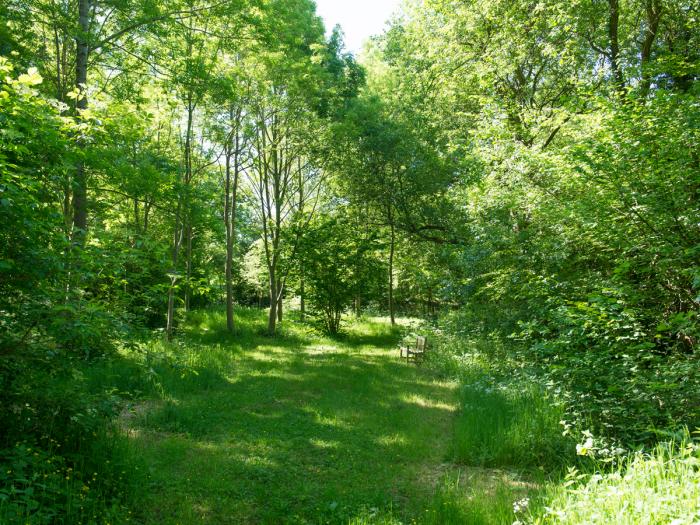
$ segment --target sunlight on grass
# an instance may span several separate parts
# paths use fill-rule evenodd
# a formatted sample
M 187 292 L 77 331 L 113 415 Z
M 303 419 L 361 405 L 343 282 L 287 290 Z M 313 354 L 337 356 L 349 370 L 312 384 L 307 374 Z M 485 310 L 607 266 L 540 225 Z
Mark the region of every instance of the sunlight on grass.
M 278 338 L 264 336 L 264 312 L 242 309 L 234 335 L 225 332 L 225 315 L 217 311 L 194 312 L 181 337 L 173 343 L 156 342 L 143 351 L 125 357 L 142 361 L 150 371 L 142 381 L 149 399 L 139 403 L 132 416 L 121 418 L 134 445 L 146 462 L 154 485 L 140 516 L 145 524 L 232 523 L 348 523 L 359 516 L 381 524 L 381 515 L 406 524 L 430 503 L 434 489 L 416 474 L 416 466 L 441 462 L 446 456 L 455 405 L 455 385 L 436 381 L 429 374 L 400 361 L 396 352 L 400 330 L 379 319 L 362 319 L 348 323 L 346 332 L 334 340 L 320 335 L 290 319 Z
M 690 525 L 700 522 L 700 463 L 697 446 L 685 446 L 661 445 L 650 454 L 636 453 L 611 473 L 589 477 L 581 475 L 580 483 L 575 483 L 579 477 L 574 472 L 569 476 L 572 487 L 558 486 L 552 490 L 552 499 L 543 517 L 533 516 L 531 523 L 543 525 L 547 524 L 574 525 L 614 523 L 620 525 Z
M 399 434 L 394 434 L 383 436 L 378 437 L 375 441 L 378 445 L 385 446 L 404 445 L 408 445 L 408 440 L 405 435 Z
M 422 367 L 408 366 L 398 358 L 397 346 L 402 332 L 385 320 L 363 318 L 349 323 L 344 334 L 332 340 L 290 319 L 276 339 L 264 335 L 264 312 L 242 309 L 234 335 L 225 332 L 225 316 L 219 311 L 195 312 L 180 338 L 172 343 L 156 341 L 140 351 L 124 354 L 122 364 L 96 371 L 93 380 L 103 386 L 112 382 L 144 393 L 122 417 L 121 426 L 151 474 L 153 488 L 140 516 L 144 524 L 295 523 L 354 524 L 512 524 L 517 518 L 512 505 L 528 497 L 535 503 L 545 484 L 532 481 L 533 473 L 575 450 L 573 444 L 561 440 L 559 407 L 535 388 L 519 386 L 499 387 L 488 380 L 488 364 L 476 355 L 461 363 L 462 385 L 440 379 Z M 482 466 L 526 469 L 526 479 L 512 472 L 487 469 Z
M 416 394 L 404 394 L 401 398 L 404 402 L 422 407 L 440 409 L 440 410 L 453 411 L 457 410 L 457 406 L 452 403 L 448 403 Z
M 445 478 L 440 485 L 429 507 L 422 518 L 421 523 L 428 525 L 509 525 L 515 521 L 516 517 L 513 508 L 513 503 L 518 496 L 523 497 L 528 493 L 524 491 L 514 491 L 512 486 L 500 481 L 495 481 L 489 477 L 476 474 L 464 481 L 458 478 Z

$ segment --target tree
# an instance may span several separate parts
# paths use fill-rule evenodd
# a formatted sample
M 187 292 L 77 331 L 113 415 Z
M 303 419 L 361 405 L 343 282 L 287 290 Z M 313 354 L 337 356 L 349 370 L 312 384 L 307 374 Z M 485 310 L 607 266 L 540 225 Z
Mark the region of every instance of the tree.
M 314 311 L 319 315 L 326 331 L 333 336 L 340 331 L 342 317 L 357 295 L 367 284 L 368 277 L 371 273 L 367 272 L 376 242 L 374 238 L 363 238 L 354 225 L 341 215 L 332 213 L 318 217 L 314 222 L 309 233 L 305 236 L 300 249 L 304 254 L 305 266 L 305 278 L 308 285 L 308 297 Z

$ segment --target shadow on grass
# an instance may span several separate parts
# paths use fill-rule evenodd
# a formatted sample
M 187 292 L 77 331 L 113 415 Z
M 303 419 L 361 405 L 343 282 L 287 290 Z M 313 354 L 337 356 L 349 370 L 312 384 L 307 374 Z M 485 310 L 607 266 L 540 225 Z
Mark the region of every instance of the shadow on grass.
M 451 430 L 454 396 L 452 386 L 433 382 L 430 377 L 376 350 L 392 349 L 398 340 L 398 331 L 376 326 L 364 336 L 362 326 L 341 339 L 306 338 L 294 328 L 278 340 L 257 336 L 253 314 L 249 323 L 243 325 L 231 352 L 214 329 L 200 337 L 193 328 L 185 338 L 201 346 L 192 363 L 206 362 L 208 353 L 231 358 L 225 363 L 213 358 L 204 370 L 214 369 L 216 379 L 198 387 L 197 375 L 186 388 L 178 384 L 176 373 L 164 382 L 167 400 L 143 412 L 130 422 L 132 439 L 147 462 L 152 480 L 142 518 L 145 523 L 346 523 L 365 508 L 401 508 L 407 517 L 432 496 L 417 480 L 422 464 L 442 461 L 445 452 L 438 445 Z M 198 320 L 199 329 L 207 328 L 211 315 Z M 217 341 L 206 347 L 204 341 Z

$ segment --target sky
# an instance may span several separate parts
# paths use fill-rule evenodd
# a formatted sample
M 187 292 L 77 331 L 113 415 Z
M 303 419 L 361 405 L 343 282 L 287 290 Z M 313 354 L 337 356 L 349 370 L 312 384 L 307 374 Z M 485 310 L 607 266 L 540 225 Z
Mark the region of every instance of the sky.
M 382 33 L 385 28 L 385 23 L 398 8 L 401 0 L 316 0 L 318 14 L 323 17 L 326 27 L 329 31 L 337 24 L 341 25 L 345 35 L 345 41 L 347 50 L 354 53 L 360 52 L 363 42 L 370 36 Z

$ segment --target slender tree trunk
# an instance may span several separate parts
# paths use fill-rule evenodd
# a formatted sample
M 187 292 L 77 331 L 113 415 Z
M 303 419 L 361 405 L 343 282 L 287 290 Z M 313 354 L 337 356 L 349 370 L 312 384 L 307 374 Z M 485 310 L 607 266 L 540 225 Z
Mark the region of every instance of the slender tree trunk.
M 648 95 L 651 87 L 651 78 L 649 68 L 651 60 L 653 45 L 657 35 L 662 15 L 662 5 L 660 0 L 646 0 L 645 8 L 647 23 L 646 33 L 642 44 L 641 53 L 641 69 L 642 73 L 641 86 L 641 98 L 645 100 Z
M 79 30 L 76 39 L 76 87 L 80 94 L 76 102 L 76 117 L 79 117 L 81 111 L 87 109 L 88 105 L 86 86 L 87 82 L 89 51 L 89 21 L 90 0 L 79 0 L 78 4 L 79 18 Z M 85 167 L 82 161 L 78 161 L 73 182 L 73 213 L 74 241 L 81 246 L 84 242 L 87 226 L 87 184 Z M 80 142 L 79 147 L 83 148 L 84 144 Z
M 275 335 L 277 320 L 277 305 L 278 297 L 275 271 L 274 267 L 269 269 L 270 274 L 269 277 L 269 288 L 270 304 L 268 316 L 268 335 Z
M 304 255 L 302 252 L 299 257 L 300 283 L 300 287 L 299 291 L 300 295 L 300 318 L 302 322 L 305 320 L 305 272 Z M 298 212 L 300 216 L 303 216 L 305 199 L 304 184 L 301 161 L 298 157 L 297 162 L 298 190 Z
M 395 227 L 392 220 L 391 227 L 391 241 L 390 246 L 389 269 L 389 311 L 392 326 L 396 324 L 395 316 L 394 297 L 394 272 L 395 240 Z
M 234 329 L 233 294 L 232 277 L 233 241 L 233 236 L 231 220 L 232 207 L 231 196 L 231 155 L 229 150 L 226 155 L 225 196 L 225 203 L 224 218 L 226 233 L 226 261 L 225 266 L 226 298 L 227 330 L 232 333 Z
M 56 99 L 60 101 L 64 101 L 62 75 L 63 75 L 61 65 L 61 45 L 59 37 L 58 28 L 55 24 L 53 28 L 54 32 L 54 41 L 55 55 L 56 79 Z
M 191 194 L 191 186 L 193 174 L 192 165 L 192 142 L 194 111 L 195 111 L 194 94 L 190 91 L 187 95 L 187 117 L 184 150 L 185 172 L 184 187 L 183 231 L 185 238 L 185 271 L 186 275 L 185 286 L 185 311 L 189 313 L 190 307 L 190 298 L 191 294 L 190 283 L 192 272 L 192 217 Z M 192 56 L 192 45 L 189 41 L 188 48 L 188 56 Z
M 140 212 L 139 201 L 135 197 L 134 202 L 134 227 L 136 232 L 139 233 L 141 232 L 141 225 Z
M 185 299 L 185 311 L 186 313 L 190 312 L 191 306 L 191 300 L 192 290 L 191 283 L 193 264 L 192 259 L 193 249 L 192 245 L 193 241 L 193 228 L 190 219 L 185 230 L 186 240 L 186 276 Z
M 302 322 L 306 321 L 305 320 L 306 309 L 305 306 L 305 279 L 304 275 L 305 271 L 304 265 L 302 260 L 300 274 L 300 317 Z
M 149 216 L 151 205 L 151 204 L 148 200 L 144 205 L 144 213 L 143 228 L 143 232 L 145 235 L 148 231 L 149 221 Z
M 179 217 L 181 209 L 180 203 L 178 207 L 173 236 L 173 245 L 172 260 L 171 281 L 168 293 L 167 315 L 166 328 L 166 336 L 167 340 L 171 340 L 174 327 L 175 295 L 177 280 L 177 267 L 178 263 L 180 246 L 182 241 L 182 232 Z
M 234 143 L 229 143 L 226 155 L 225 207 L 226 245 L 226 296 L 227 328 L 230 333 L 234 330 L 233 283 L 232 278 L 233 257 L 234 249 L 237 202 L 237 196 L 239 173 L 238 157 L 239 149 L 239 137 L 237 129 L 240 118 L 240 112 L 235 123 L 236 129 Z M 234 113 L 232 108 L 230 111 L 230 117 L 232 124 L 234 120 Z M 234 157 L 233 176 L 232 180 L 232 171 L 231 160 Z
M 278 292 L 277 309 L 277 322 L 281 324 L 283 321 L 283 303 L 284 287 L 281 281 L 278 280 L 277 288 Z
M 171 277 L 171 285 L 168 292 L 167 316 L 166 329 L 166 338 L 169 342 L 172 338 L 172 334 L 174 326 L 174 319 L 175 283 L 175 279 Z

